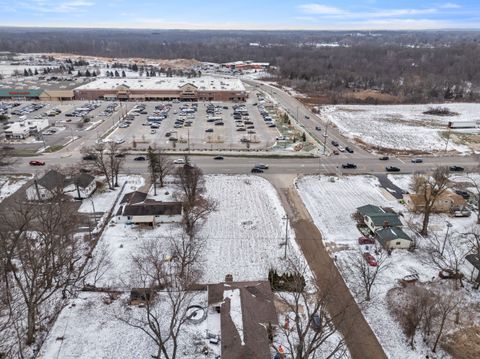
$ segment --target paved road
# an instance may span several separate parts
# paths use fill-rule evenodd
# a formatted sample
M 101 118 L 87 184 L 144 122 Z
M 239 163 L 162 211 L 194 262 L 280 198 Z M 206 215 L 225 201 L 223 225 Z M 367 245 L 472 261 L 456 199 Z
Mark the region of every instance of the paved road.
M 315 276 L 317 284 L 321 292 L 325 296 L 327 309 L 336 327 L 343 335 L 347 346 L 353 359 L 382 359 L 387 357 L 372 330 L 366 321 L 334 262 L 325 248 L 320 231 L 316 226 L 293 185 L 293 177 L 286 181 L 280 176 L 267 176 L 271 183 L 275 186 L 295 232 L 295 238 Z

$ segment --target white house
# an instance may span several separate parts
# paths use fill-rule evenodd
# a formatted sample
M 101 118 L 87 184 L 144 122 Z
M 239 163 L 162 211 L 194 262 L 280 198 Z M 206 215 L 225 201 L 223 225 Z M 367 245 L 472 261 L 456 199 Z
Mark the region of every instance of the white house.
M 467 276 L 471 281 L 476 282 L 480 284 L 480 257 L 476 254 L 470 254 L 465 257 L 466 261 L 465 262 L 465 266 L 467 270 Z
M 370 205 L 365 205 L 357 208 L 358 213 L 363 217 L 365 223 L 373 233 L 374 233 L 383 228 L 388 227 L 402 227 L 403 225 L 396 213 L 388 212 L 384 209 L 378 206 Z
M 70 179 L 64 189 L 64 193 L 77 199 L 82 199 L 90 197 L 96 189 L 96 184 L 95 177 L 86 173 L 82 173 Z
M 180 222 L 182 218 L 183 207 L 181 202 L 163 202 L 147 199 L 147 193 L 137 191 L 126 194 L 120 203 L 116 216 L 119 223 L 132 224 L 140 224 L 153 226 L 160 223 L 165 223 Z
M 26 190 L 26 195 L 28 200 L 33 201 L 42 201 L 50 199 L 56 196 L 56 195 L 63 194 L 63 190 L 66 183 L 66 177 L 62 174 L 54 170 L 51 170 L 39 179 L 35 178 L 30 186 Z

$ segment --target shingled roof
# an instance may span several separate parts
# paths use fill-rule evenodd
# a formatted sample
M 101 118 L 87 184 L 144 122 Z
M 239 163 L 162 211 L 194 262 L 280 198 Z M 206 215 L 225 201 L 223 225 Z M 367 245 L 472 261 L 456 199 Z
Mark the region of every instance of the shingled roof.
M 402 223 L 396 213 L 388 212 L 384 209 L 378 206 L 370 205 L 365 205 L 356 209 L 362 216 L 366 216 L 370 218 L 375 226 L 382 226 L 387 222 L 389 226 L 396 227 L 401 227 Z
M 58 188 L 62 188 L 65 186 L 66 182 L 66 176 L 54 170 L 49 170 L 44 176 L 37 180 L 37 184 L 41 186 L 50 191 L 55 189 Z
M 73 183 L 79 187 L 82 188 L 87 188 L 95 179 L 95 177 L 89 174 L 85 173 L 82 173 L 74 177 L 73 178 Z
M 123 215 L 124 216 L 151 216 L 166 215 L 170 216 L 182 214 L 182 202 L 163 202 L 147 199 L 147 193 L 138 191 L 125 194 L 120 203 L 120 206 L 117 212 L 117 216 Z
M 260 282 L 236 282 L 215 284 L 208 286 L 208 301 L 209 305 L 220 304 L 221 328 L 222 358 L 236 359 L 255 358 L 270 358 L 270 343 L 268 338 L 267 327 L 269 323 L 273 325 L 278 325 L 278 320 L 274 304 L 274 297 L 268 282 L 264 281 Z M 238 303 L 232 303 L 231 297 L 225 295 L 225 291 L 232 292 L 240 299 L 240 314 L 238 311 Z M 241 318 L 237 317 L 241 314 Z

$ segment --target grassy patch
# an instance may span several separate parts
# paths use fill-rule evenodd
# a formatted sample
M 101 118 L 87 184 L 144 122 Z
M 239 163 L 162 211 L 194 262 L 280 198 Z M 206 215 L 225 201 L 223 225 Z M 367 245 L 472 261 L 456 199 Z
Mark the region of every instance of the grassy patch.
M 56 152 L 62 149 L 63 147 L 63 145 L 56 145 L 48 147 L 45 151 L 47 153 L 51 153 Z

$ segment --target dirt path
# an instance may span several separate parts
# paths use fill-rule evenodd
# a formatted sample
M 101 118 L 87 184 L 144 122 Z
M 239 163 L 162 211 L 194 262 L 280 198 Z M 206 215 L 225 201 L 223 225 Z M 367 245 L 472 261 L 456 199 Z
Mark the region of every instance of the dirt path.
M 316 277 L 320 289 L 324 292 L 329 293 L 328 310 L 334 321 L 336 326 L 345 337 L 346 344 L 353 359 L 381 359 L 387 357 L 373 332 L 363 316 L 360 310 L 323 243 L 320 231 L 318 230 L 293 184 L 293 178 L 286 179 L 276 176 L 268 179 L 276 187 L 284 207 L 291 219 L 291 223 L 296 235 L 296 240 L 302 250 L 309 265 Z

